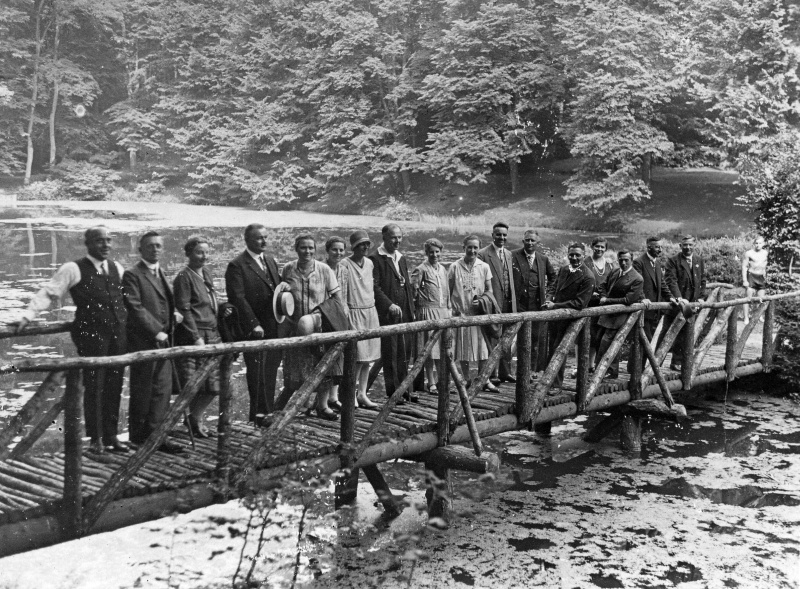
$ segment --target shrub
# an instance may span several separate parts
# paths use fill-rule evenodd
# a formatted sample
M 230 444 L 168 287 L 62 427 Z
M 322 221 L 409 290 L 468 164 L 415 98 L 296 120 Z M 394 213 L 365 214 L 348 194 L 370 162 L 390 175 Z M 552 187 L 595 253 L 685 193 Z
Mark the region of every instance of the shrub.
M 376 211 L 376 215 L 384 217 L 390 220 L 403 221 L 419 220 L 419 214 L 411 205 L 406 202 L 401 201 L 393 196 L 390 196 L 385 205 Z
M 20 201 L 41 200 L 58 200 L 66 197 L 65 184 L 59 180 L 44 180 L 32 183 L 20 189 L 18 193 L 18 198 Z
M 114 171 L 92 163 L 69 160 L 65 160 L 53 168 L 53 174 L 63 182 L 66 197 L 78 200 L 105 200 L 114 189 L 114 183 L 120 180 L 120 176 Z

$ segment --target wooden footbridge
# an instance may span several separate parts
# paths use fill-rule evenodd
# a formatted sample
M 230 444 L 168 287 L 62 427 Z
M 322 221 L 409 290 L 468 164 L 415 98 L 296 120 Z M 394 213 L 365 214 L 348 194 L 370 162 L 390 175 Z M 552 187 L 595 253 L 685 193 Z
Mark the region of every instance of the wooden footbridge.
M 552 421 L 592 411 L 609 413 L 586 437 L 595 442 L 619 425 L 623 444 L 635 451 L 640 443 L 642 415 L 680 417 L 682 407 L 675 404 L 671 393 L 770 370 L 776 335 L 774 306 L 779 299 L 800 297 L 800 292 L 749 299 L 722 300 L 718 285 L 704 303 L 694 303 L 689 317 L 680 314 L 662 321 L 663 339 L 656 349 L 641 327 L 644 305 L 599 307 L 581 311 L 559 310 L 426 321 L 377 328 L 277 340 L 171 348 L 100 358 L 72 358 L 23 361 L 0 371 L 41 373 L 45 376 L 37 391 L 0 433 L 0 557 L 153 519 L 174 511 L 187 511 L 278 484 L 288 471 L 310 477 L 338 472 L 336 495 L 337 505 L 353 500 L 360 469 L 364 472 L 390 516 L 399 511 L 377 465 L 399 457 L 424 463 L 429 474 L 429 513 L 448 517 L 450 469 L 491 472 L 499 468 L 499 457 L 483 450 L 481 439 L 506 431 L 532 427 L 544 432 Z M 143 445 L 130 454 L 83 452 L 81 369 L 181 357 L 203 357 L 200 368 L 175 399 L 165 420 Z M 312 345 L 328 349 L 306 381 L 262 427 L 231 421 L 230 379 L 233 353 L 261 350 L 280 353 Z M 431 334 L 399 389 L 376 409 L 355 408 L 355 341 L 422 332 Z M 219 401 L 218 438 L 196 440 L 196 448 L 178 456 L 156 451 L 168 436 L 189 443 L 182 427 L 173 431 L 205 378 L 216 365 L 221 365 L 224 386 Z M 478 375 L 467 383 L 448 351 L 450 329 L 461 326 L 505 324 L 505 334 Z M 340 395 L 343 407 L 339 423 L 306 416 L 303 409 L 340 355 L 345 359 Z M 570 321 L 569 328 L 543 374 L 531 374 L 530 346 L 532 323 Z M 598 314 L 628 314 L 626 322 L 592 374 L 589 364 L 589 318 Z M 435 346 L 440 346 L 438 395 L 422 393 L 420 403 L 399 404 Z M 494 393 L 481 390 L 502 355 L 517 337 L 517 382 Z M 27 452 L 62 410 L 64 414 L 64 452 L 32 455 Z M 622 372 L 617 380 L 604 379 L 605 373 L 627 338 L 633 373 Z M 689 353 L 679 372 L 662 368 L 679 333 Z M 749 325 L 737 328 L 738 306 L 757 303 Z M 65 332 L 64 323 L 30 328 L 25 334 Z M 558 371 L 566 363 L 570 364 L 562 389 L 551 389 Z M 648 307 L 668 311 L 671 305 L 661 302 Z M 763 337 L 752 333 L 763 318 Z M 575 363 L 568 357 L 577 344 Z M 14 337 L 8 329 L 0 337 Z M 574 365 L 578 377 L 569 378 Z

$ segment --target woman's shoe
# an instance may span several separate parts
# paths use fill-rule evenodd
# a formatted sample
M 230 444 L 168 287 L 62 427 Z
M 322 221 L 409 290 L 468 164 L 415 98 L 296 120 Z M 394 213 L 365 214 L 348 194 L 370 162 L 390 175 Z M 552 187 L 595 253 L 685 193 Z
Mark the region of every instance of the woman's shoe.
M 357 402 L 357 406 L 363 408 L 372 409 L 378 407 L 378 404 L 374 403 L 368 397 L 364 396 L 365 397 L 358 397 Z
M 329 400 L 328 403 L 328 407 L 334 411 L 338 413 L 340 413 L 342 409 L 342 405 L 340 401 L 338 400 Z
M 438 389 L 436 385 L 437 384 L 432 384 L 427 387 L 427 392 L 433 395 L 438 395 Z
M 330 421 L 335 421 L 339 419 L 338 414 L 329 408 L 323 409 L 316 408 L 315 411 L 318 417 Z
M 192 434 L 195 438 L 202 439 L 212 437 L 211 433 L 197 421 L 198 420 L 191 415 L 188 415 L 185 423 L 191 430 Z

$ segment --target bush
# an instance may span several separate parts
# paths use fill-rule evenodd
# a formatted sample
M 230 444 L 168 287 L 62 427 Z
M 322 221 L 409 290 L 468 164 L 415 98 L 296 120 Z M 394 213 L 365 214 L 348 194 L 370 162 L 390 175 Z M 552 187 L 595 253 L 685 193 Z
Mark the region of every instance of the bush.
M 788 385 L 791 390 L 797 391 L 800 386 L 800 300 L 794 299 L 789 299 L 776 302 L 776 323 L 778 331 L 774 361 L 774 375 L 783 383 Z M 800 279 L 782 273 L 768 276 L 769 285 L 782 292 L 788 292 L 800 290 Z
M 59 180 L 45 180 L 34 182 L 21 188 L 18 193 L 18 200 L 22 201 L 41 200 L 57 200 L 66 198 L 66 192 L 64 183 Z
M 114 189 L 114 183 L 120 180 L 120 176 L 115 171 L 87 162 L 79 162 L 72 160 L 64 160 L 52 169 L 54 175 L 62 181 L 66 198 L 81 200 L 105 200 Z
M 393 196 L 390 196 L 385 205 L 376 211 L 375 214 L 390 220 L 399 221 L 419 220 L 419 213 L 410 204 L 399 200 Z

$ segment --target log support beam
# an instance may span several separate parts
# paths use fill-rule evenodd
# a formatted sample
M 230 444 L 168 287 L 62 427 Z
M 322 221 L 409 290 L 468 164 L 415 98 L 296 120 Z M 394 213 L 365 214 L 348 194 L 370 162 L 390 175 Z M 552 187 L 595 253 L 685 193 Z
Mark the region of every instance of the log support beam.
M 364 473 L 374 490 L 384 508 L 384 512 L 387 517 L 392 518 L 399 516 L 402 510 L 392 493 L 390 488 L 384 478 L 377 465 L 370 465 L 363 467 Z M 355 492 L 352 498 L 355 499 Z
M 412 456 L 408 459 L 433 465 L 440 469 L 469 471 L 479 474 L 498 474 L 501 464 L 501 460 L 498 454 L 491 452 L 483 452 L 480 456 L 476 456 L 469 449 L 462 446 L 442 446 L 415 456 Z

